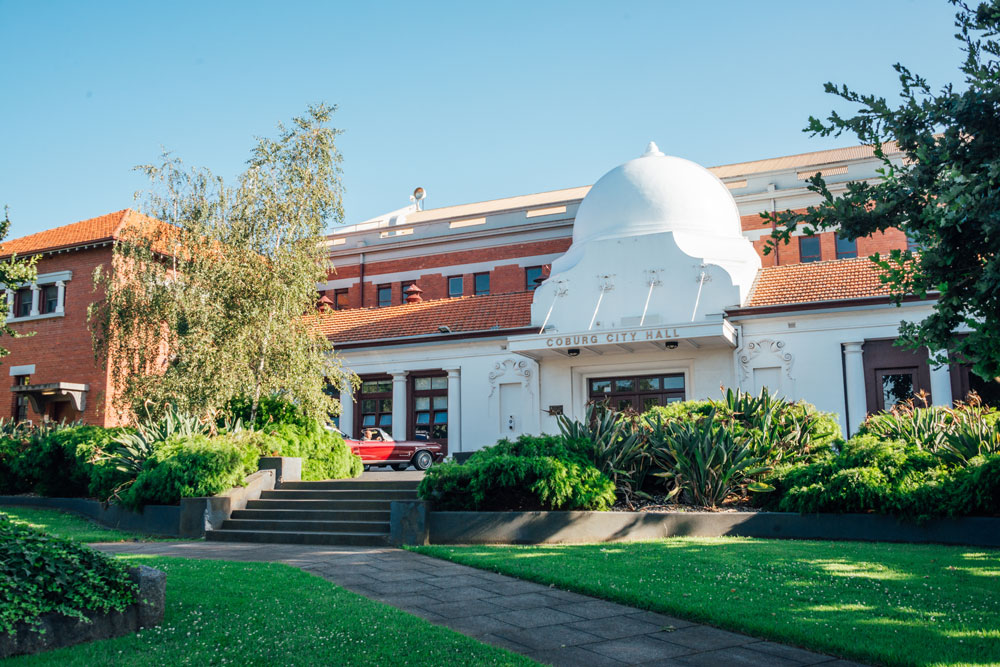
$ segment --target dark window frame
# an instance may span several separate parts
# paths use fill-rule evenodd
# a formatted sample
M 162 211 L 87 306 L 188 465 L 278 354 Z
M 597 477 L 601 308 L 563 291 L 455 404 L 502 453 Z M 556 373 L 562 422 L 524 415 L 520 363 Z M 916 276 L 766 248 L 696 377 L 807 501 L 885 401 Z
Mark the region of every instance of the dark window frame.
M 631 408 L 635 409 L 635 405 L 640 405 L 643 413 L 647 409 L 644 403 L 644 399 L 650 398 L 655 400 L 657 405 L 665 405 L 669 402 L 681 401 L 686 400 L 686 379 L 684 373 L 644 373 L 633 375 L 620 375 L 593 377 L 587 379 L 587 394 L 589 402 L 596 402 L 607 401 L 609 406 L 620 410 L 621 400 L 632 400 Z M 681 378 L 681 388 L 663 389 L 662 381 L 668 378 Z M 611 392 L 596 392 L 593 387 L 596 382 L 610 382 Z M 657 388 L 644 390 L 639 388 L 643 380 L 655 380 L 659 383 Z M 618 388 L 624 382 L 632 382 L 632 389 Z
M 544 266 L 532 266 L 528 267 L 525 267 L 525 291 L 533 291 L 538 287 L 545 278 Z M 533 279 L 533 280 L 529 278 L 530 273 L 537 270 L 537 278 Z
M 818 235 L 811 235 L 807 236 L 799 236 L 799 259 L 800 263 L 809 263 L 818 261 L 822 261 L 822 252 L 820 238 Z M 805 254 L 803 246 L 806 242 L 810 243 L 815 242 L 816 246 L 816 250 L 815 254 Z
M 32 301 L 32 289 L 29 287 L 22 287 L 15 291 L 14 307 L 13 311 L 14 317 L 26 317 L 30 316 Z
M 836 259 L 858 258 L 857 240 L 849 240 L 840 236 L 840 234 L 836 234 L 835 241 Z M 842 244 L 846 245 L 842 250 Z
M 355 409 L 355 437 L 361 439 L 363 433 L 366 428 L 382 428 L 392 436 L 392 378 L 388 375 L 370 375 L 361 377 L 361 383 L 354 401 Z M 387 391 L 365 391 L 365 384 L 372 383 L 387 383 Z M 374 401 L 374 410 L 366 411 L 364 403 L 367 399 Z M 369 425 L 364 424 L 365 415 L 373 415 L 373 424 Z M 388 416 L 390 421 L 387 425 L 383 423 L 383 416 Z M 388 401 L 388 410 L 383 410 L 383 401 Z
M 39 310 L 40 314 L 54 314 L 59 305 L 58 298 L 58 286 L 54 284 L 47 284 L 40 286 L 40 295 Z
M 473 291 L 475 296 L 480 296 L 489 295 L 491 286 L 490 284 L 491 280 L 489 272 L 474 273 L 473 280 Z M 486 283 L 485 290 L 481 290 L 479 283 L 481 278 L 485 278 Z
M 913 385 L 914 394 L 925 391 L 931 401 L 930 370 L 927 347 L 923 347 L 916 351 L 895 346 L 894 339 L 865 339 L 863 347 L 863 364 L 865 375 L 866 404 L 867 414 L 873 414 L 881 410 L 884 403 L 880 378 L 887 371 L 895 369 L 917 369 Z M 859 423 L 864 416 L 859 419 L 855 415 L 851 415 L 851 421 Z
M 342 310 L 350 308 L 349 295 L 349 288 L 334 289 L 333 303 L 334 310 Z M 341 297 L 343 297 L 344 302 L 341 306 Z
M 401 302 L 404 304 L 408 302 L 406 300 L 408 295 L 406 291 L 409 287 L 416 284 L 416 280 L 401 281 Z
M 428 412 L 428 425 L 427 441 L 438 442 L 446 445 L 448 441 L 448 431 L 449 425 L 447 419 L 448 394 L 447 373 L 438 371 L 429 371 L 408 374 L 408 414 L 407 421 L 408 439 L 417 440 L 418 413 Z M 445 380 L 443 388 L 421 390 L 417 390 L 417 381 L 421 379 L 430 379 L 432 383 L 435 378 L 441 378 Z M 442 423 L 436 421 L 438 413 L 443 413 L 445 421 L 443 422 L 445 437 L 433 437 L 433 427 Z M 429 410 L 416 410 L 417 398 L 429 398 Z M 434 398 L 445 397 L 445 409 L 434 409 Z
M 376 303 L 379 308 L 392 306 L 392 284 L 381 284 L 376 286 Z M 382 298 L 383 292 L 388 292 L 388 299 L 384 304 Z

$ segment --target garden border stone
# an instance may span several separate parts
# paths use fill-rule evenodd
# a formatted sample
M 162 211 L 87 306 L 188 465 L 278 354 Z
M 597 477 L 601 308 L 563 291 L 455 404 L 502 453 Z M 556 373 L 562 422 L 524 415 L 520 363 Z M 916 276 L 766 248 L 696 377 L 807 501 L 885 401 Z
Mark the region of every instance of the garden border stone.
M 984 547 L 1000 547 L 1000 517 L 969 517 L 937 519 L 921 523 L 902 521 L 892 516 L 868 514 L 802 514 L 774 512 L 570 512 L 547 511 L 525 512 L 443 512 L 401 506 L 413 505 L 415 501 L 393 501 L 391 515 L 407 521 L 390 534 L 401 539 L 394 544 L 557 544 L 648 540 L 674 536 L 713 537 L 732 536 L 767 538 L 932 543 Z M 426 516 L 426 527 L 417 526 L 420 515 Z
M 11 634 L 0 634 L 0 659 L 16 655 L 32 654 L 95 640 L 111 638 L 133 633 L 142 628 L 152 627 L 162 623 L 165 606 L 166 575 L 163 571 L 141 565 L 129 569 L 129 578 L 139 589 L 137 601 L 121 612 L 114 611 L 109 613 L 85 612 L 86 621 L 53 612 L 40 616 L 41 633 L 26 623 L 19 623 Z
M 245 508 L 248 501 L 259 498 L 262 491 L 274 489 L 275 485 L 275 472 L 269 469 L 258 471 L 248 476 L 244 487 L 237 487 L 217 496 L 209 497 L 183 498 L 178 506 L 146 505 L 141 512 L 134 512 L 118 505 L 109 505 L 96 500 L 77 498 L 50 498 L 34 496 L 0 496 L 0 505 L 25 506 L 59 509 L 82 515 L 102 525 L 119 530 L 153 536 L 196 539 L 204 537 L 206 530 L 218 529 L 233 511 Z

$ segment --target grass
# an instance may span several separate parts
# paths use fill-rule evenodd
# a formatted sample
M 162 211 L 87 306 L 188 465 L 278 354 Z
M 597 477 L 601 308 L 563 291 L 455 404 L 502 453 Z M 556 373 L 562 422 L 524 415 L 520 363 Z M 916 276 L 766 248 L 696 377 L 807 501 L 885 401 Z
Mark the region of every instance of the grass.
M 131 564 L 147 564 L 167 572 L 167 605 L 163 625 L 128 636 L 83 644 L 41 654 L 10 659 L 4 666 L 39 665 L 77 666 L 176 665 L 444 665 L 533 665 L 527 658 L 479 642 L 379 602 L 354 594 L 314 575 L 283 564 L 192 560 L 132 555 L 121 557 Z
M 121 531 L 105 527 L 79 515 L 52 509 L 17 506 L 0 506 L 0 511 L 16 523 L 25 524 L 50 534 L 83 542 L 117 542 L 138 540 L 143 541 L 165 541 L 164 538 L 153 538 L 149 536 Z
M 418 552 L 643 608 L 666 613 L 855 660 L 893 665 L 1000 665 L 1000 551 L 947 546 L 850 542 L 791 541 L 731 538 L 671 538 L 653 542 L 593 545 L 413 547 Z

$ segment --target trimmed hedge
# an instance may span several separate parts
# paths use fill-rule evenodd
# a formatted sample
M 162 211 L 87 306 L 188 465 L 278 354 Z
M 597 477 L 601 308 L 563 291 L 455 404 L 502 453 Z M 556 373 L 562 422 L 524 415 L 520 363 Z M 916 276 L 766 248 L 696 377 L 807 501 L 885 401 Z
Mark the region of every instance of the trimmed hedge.
M 11 633 L 20 622 L 36 625 L 41 615 L 52 612 L 85 620 L 87 612 L 123 611 L 137 599 L 138 589 L 130 580 L 124 564 L 95 550 L 71 540 L 51 536 L 26 526 L 13 523 L 6 515 L 0 514 L 0 601 L 0 633 Z
M 122 496 L 122 504 L 136 510 L 147 504 L 169 505 L 178 503 L 181 498 L 211 496 L 242 485 L 245 477 L 257 469 L 258 450 L 246 441 L 229 436 L 210 437 L 198 434 L 187 436 L 173 436 L 160 446 L 146 462 L 135 481 Z
M 265 426 L 263 431 L 254 433 L 253 437 L 262 456 L 280 456 L 299 457 L 303 459 L 302 479 L 308 481 L 331 479 L 353 478 L 362 475 L 363 465 L 360 458 L 352 452 L 338 433 L 326 429 L 316 422 L 309 422 L 305 425 L 281 424 Z
M 421 498 L 434 501 L 436 510 L 606 510 L 613 505 L 615 498 L 614 484 L 559 436 L 522 436 L 515 441 L 501 440 L 496 445 L 476 452 L 463 464 L 447 463 L 431 467 L 420 482 L 418 493 Z

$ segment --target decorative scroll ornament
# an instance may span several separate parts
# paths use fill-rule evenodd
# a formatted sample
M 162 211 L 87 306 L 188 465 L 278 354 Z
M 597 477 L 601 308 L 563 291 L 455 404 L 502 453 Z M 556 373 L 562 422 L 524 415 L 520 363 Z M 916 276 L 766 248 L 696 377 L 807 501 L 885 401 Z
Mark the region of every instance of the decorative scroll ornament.
M 524 360 L 517 360 L 512 358 L 508 358 L 495 364 L 494 370 L 490 372 L 488 378 L 492 388 L 488 397 L 492 397 L 496 391 L 497 385 L 497 380 L 508 375 L 519 377 L 522 384 L 530 396 L 531 388 L 530 381 L 532 374 L 532 370 L 528 362 Z
M 794 361 L 793 355 L 785 351 L 785 345 L 784 341 L 772 339 L 763 339 L 748 342 L 739 357 L 741 376 L 741 385 L 748 386 L 752 370 L 751 362 L 762 354 L 766 354 L 776 358 L 780 361 L 784 374 L 790 382 L 795 380 L 792 374 L 792 368 Z

